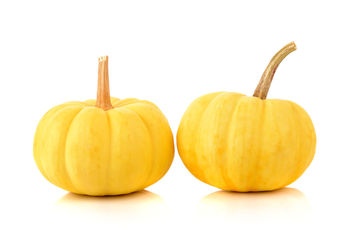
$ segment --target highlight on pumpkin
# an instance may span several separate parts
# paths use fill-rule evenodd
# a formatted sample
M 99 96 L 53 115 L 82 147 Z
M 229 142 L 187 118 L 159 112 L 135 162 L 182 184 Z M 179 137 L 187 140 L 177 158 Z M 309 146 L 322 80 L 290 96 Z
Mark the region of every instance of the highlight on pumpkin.
M 165 175 L 171 165 L 174 154 L 173 136 L 170 127 L 166 118 L 157 106 L 148 101 L 133 98 L 121 99 L 110 97 L 108 67 L 108 56 L 98 58 L 98 80 L 97 99 L 80 102 L 67 102 L 50 109 L 39 122 L 35 133 L 33 151 L 35 161 L 42 175 L 51 183 L 63 189 L 74 193 L 97 196 L 125 194 L 141 190 L 156 182 Z
M 316 133 L 311 119 L 304 109 L 293 102 L 286 100 L 266 99 L 267 94 L 273 77 L 278 66 L 287 55 L 296 49 L 295 43 L 293 42 L 283 47 L 271 60 L 261 78 L 253 97 L 233 92 L 219 92 L 207 94 L 198 98 L 191 103 L 182 117 L 177 134 L 177 145 L 179 154 L 185 166 L 196 178 L 208 184 L 224 190 L 244 192 L 255 191 L 268 191 L 278 189 L 287 186 L 299 178 L 310 164 L 315 154 L 316 142 Z

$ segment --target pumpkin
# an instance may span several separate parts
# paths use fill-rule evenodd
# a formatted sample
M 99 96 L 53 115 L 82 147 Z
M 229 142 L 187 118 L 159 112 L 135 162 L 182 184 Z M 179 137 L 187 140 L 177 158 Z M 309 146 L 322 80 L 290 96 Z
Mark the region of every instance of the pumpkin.
M 221 189 L 240 192 L 273 190 L 287 186 L 300 177 L 310 164 L 315 154 L 316 136 L 312 121 L 304 109 L 291 101 L 274 99 L 266 99 L 267 94 L 276 69 L 283 59 L 296 48 L 294 41 L 285 46 L 273 57 L 262 76 L 258 85 L 252 97 L 232 92 L 219 92 L 207 94 L 196 99 L 187 109 L 180 123 L 177 135 L 177 145 L 179 154 L 184 164 L 195 177 L 208 184 Z
M 46 179 L 58 187 L 74 193 L 99 196 L 125 194 L 141 190 L 158 181 L 168 170 L 172 162 L 174 154 L 173 136 L 167 120 L 157 106 L 148 101 L 130 98 L 121 100 L 117 98 L 110 97 L 109 88 L 108 65 L 108 57 L 99 57 L 98 85 L 97 100 L 89 100 L 82 102 L 68 102 L 57 106 L 48 111 L 40 121 L 35 134 L 34 143 L 34 157 L 39 170 Z

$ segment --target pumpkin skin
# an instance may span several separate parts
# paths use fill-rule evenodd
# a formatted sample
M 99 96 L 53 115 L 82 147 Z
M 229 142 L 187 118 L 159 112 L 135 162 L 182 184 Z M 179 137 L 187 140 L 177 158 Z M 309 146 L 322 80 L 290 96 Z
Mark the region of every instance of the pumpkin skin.
M 190 172 L 201 181 L 221 189 L 244 192 L 251 191 L 266 191 L 281 188 L 295 181 L 305 170 L 311 162 L 315 153 L 316 137 L 312 121 L 306 112 L 299 106 L 291 101 L 270 99 L 264 100 L 254 97 L 248 97 L 241 94 L 229 92 L 219 92 L 205 95 L 197 99 L 189 106 L 182 119 L 177 134 L 177 146 L 180 157 Z
M 158 181 L 168 170 L 172 162 L 174 154 L 173 136 L 167 120 L 160 110 L 151 102 L 135 99 L 124 99 L 110 98 L 112 108 L 105 110 L 96 106 L 96 100 L 88 100 L 84 102 L 70 102 L 59 105 L 48 111 L 40 121 L 35 134 L 34 143 L 34 158 L 39 169 L 45 178 L 58 187 L 74 193 L 99 196 L 125 194 L 141 190 Z
M 313 124 L 310 118 L 303 108 L 290 101 L 273 99 L 261 99 L 257 97 L 248 97 L 239 93 L 227 92 L 218 92 L 205 95 L 198 98 L 189 106 L 182 118 L 177 134 L 177 146 L 180 157 L 187 168 L 196 178 L 208 184 L 224 190 L 243 192 L 256 191 L 266 191 L 278 189 L 290 184 L 302 175 L 311 162 L 315 153 L 316 143 L 316 136 Z
M 48 111 L 41 120 L 37 128 L 34 141 L 34 155 L 36 163 L 44 177 L 57 186 L 68 191 L 80 194 L 95 195 L 111 195 L 124 194 L 141 190 L 158 181 L 168 170 L 173 160 L 174 150 L 172 133 L 165 117 L 157 107 L 150 102 L 133 99 L 120 100 L 112 97 L 112 109 L 106 111 L 95 106 L 95 100 L 83 102 L 70 102 L 55 107 Z

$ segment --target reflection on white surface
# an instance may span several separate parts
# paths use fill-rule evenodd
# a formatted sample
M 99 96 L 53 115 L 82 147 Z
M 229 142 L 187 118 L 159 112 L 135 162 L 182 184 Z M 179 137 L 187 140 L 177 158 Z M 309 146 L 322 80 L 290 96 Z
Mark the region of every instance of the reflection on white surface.
M 249 222 L 262 221 L 293 221 L 304 220 L 309 217 L 311 210 L 308 200 L 302 192 L 293 188 L 282 188 L 282 189 L 270 192 L 242 193 L 223 191 L 218 191 L 205 196 L 199 203 L 197 210 L 197 215 L 200 219 L 204 218 L 208 220 L 221 220 L 225 221 L 229 220 Z
M 74 193 L 68 193 L 58 200 L 55 206 L 55 212 L 61 215 L 64 215 L 76 218 L 80 218 L 98 221 L 104 220 L 109 222 L 112 221 L 124 222 L 145 221 L 156 221 L 167 215 L 167 208 L 162 198 L 158 195 L 149 191 L 145 190 L 125 195 L 116 196 L 96 197 L 73 194 Z

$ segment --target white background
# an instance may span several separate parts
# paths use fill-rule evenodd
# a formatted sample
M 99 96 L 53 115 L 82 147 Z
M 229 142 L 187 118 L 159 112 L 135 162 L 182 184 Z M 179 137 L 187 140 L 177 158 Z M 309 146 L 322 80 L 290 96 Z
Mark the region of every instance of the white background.
M 330 251 L 349 251 L 350 199 L 349 192 L 349 143 L 350 37 L 349 29 L 350 19 L 348 1 L 151 1 L 31 1 L 0 1 L 0 65 L 1 105 L 0 142 L 1 164 L 0 251 L 269 251 L 314 251 L 322 249 Z M 53 186 L 43 178 L 36 167 L 32 154 L 32 142 L 37 123 L 48 109 L 66 101 L 96 98 L 98 56 L 109 55 L 111 95 L 121 98 L 134 97 L 153 101 L 167 117 L 175 136 L 183 113 L 192 100 L 203 94 L 216 91 L 234 91 L 251 95 L 272 55 L 290 41 L 295 41 L 298 49 L 286 58 L 277 71 L 268 97 L 292 100 L 305 108 L 313 120 L 317 135 L 317 152 L 311 165 L 299 180 L 286 189 L 270 193 L 250 194 L 226 193 L 199 181 L 187 171 L 176 152 L 174 161 L 166 176 L 143 192 L 120 197 L 92 198 L 73 195 Z

